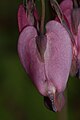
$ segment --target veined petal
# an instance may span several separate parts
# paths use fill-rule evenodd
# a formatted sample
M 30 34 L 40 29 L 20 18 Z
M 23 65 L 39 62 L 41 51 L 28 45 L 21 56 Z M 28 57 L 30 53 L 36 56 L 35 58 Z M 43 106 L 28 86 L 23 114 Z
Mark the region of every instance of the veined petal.
M 77 33 L 77 29 L 74 22 L 75 21 L 74 18 L 76 19 L 74 16 L 75 14 L 76 17 L 75 10 L 73 10 L 73 1 L 71 0 L 63 0 L 65 1 L 61 2 L 60 6 L 65 16 L 66 17 L 70 27 L 70 30 L 74 39 L 74 43 L 72 48 L 73 52 L 73 56 L 71 68 L 70 73 L 71 76 L 75 76 L 77 72 L 77 68 L 78 70 L 77 65 L 77 51 L 78 53 L 77 48 L 77 36 L 73 33 Z M 78 25 L 78 21 L 76 21 L 77 26 Z M 76 28 L 76 29 L 75 30 L 75 28 Z M 73 15 L 73 14 L 74 14 L 74 15 Z
M 47 31 L 47 35 L 46 33 L 47 39 L 47 43 L 45 52 L 44 56 L 45 62 L 46 75 L 50 83 L 50 80 L 56 88 L 58 92 L 61 92 L 65 90 L 63 89 L 65 89 L 69 74 L 71 65 L 72 57 L 72 49 L 71 40 L 68 33 L 64 27 L 59 23 L 55 21 L 52 21 L 48 23 L 46 27 Z M 52 24 L 52 28 L 51 26 Z
M 24 29 L 21 33 L 19 37 L 18 46 L 18 51 L 21 62 L 25 69 L 27 73 L 28 73 L 32 80 L 35 85 L 40 93 L 43 95 L 47 94 L 46 93 L 46 80 L 44 70 L 44 63 L 39 60 L 38 56 L 38 52 L 36 42 L 37 32 L 35 28 L 31 26 L 25 28 Z

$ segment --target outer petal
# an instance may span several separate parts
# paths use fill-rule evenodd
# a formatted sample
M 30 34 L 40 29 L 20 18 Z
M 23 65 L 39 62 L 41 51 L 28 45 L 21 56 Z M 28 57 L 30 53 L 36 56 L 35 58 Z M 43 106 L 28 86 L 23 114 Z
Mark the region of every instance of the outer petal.
M 60 5 L 60 7 L 62 10 L 62 11 L 67 19 L 69 23 L 71 29 L 71 13 L 73 8 L 73 4 L 72 0 L 63 0 Z
M 46 87 L 45 89 L 46 86 L 44 70 L 44 63 L 42 62 L 38 59 L 38 52 L 36 46 L 36 39 L 37 33 L 35 28 L 30 26 L 28 27 L 26 27 L 22 32 L 19 37 L 18 46 L 18 51 L 21 62 L 25 69 L 27 73 L 28 73 L 32 80 L 35 85 L 41 94 L 43 95 L 47 94 L 45 93 L 46 89 L 45 91 Z
M 77 65 L 77 36 L 76 35 L 77 31 L 78 19 L 75 24 L 74 22 L 75 20 L 76 18 L 73 16 L 77 16 L 76 15 L 77 8 L 75 12 L 75 10 L 73 10 L 73 1 L 71 0 L 63 0 L 65 1 L 61 2 L 60 6 L 64 14 L 68 21 L 70 28 L 71 31 L 75 41 L 75 45 L 74 43 L 72 50 L 73 48 L 73 58 L 71 68 L 70 74 L 71 76 L 75 76 L 78 70 Z M 74 20 L 73 18 L 74 18 L 75 18 Z M 75 28 L 76 28 L 76 29 L 75 30 Z
M 63 12 L 69 9 L 72 9 L 73 8 L 73 4 L 72 0 L 63 0 L 60 5 L 61 8 Z
M 19 6 L 18 13 L 18 23 L 19 31 L 20 33 L 22 29 L 28 24 L 27 17 L 27 13 L 26 13 L 23 5 L 22 4 Z
M 52 84 L 53 82 L 53 84 L 57 89 L 58 93 L 59 92 L 65 91 L 63 90 L 65 89 L 69 74 L 71 65 L 72 57 L 71 39 L 70 38 L 67 32 L 63 26 L 59 23 L 55 21 L 51 21 L 46 25 L 47 33 L 47 45 L 45 53 L 45 64 L 46 74 L 49 81 L 51 81 Z

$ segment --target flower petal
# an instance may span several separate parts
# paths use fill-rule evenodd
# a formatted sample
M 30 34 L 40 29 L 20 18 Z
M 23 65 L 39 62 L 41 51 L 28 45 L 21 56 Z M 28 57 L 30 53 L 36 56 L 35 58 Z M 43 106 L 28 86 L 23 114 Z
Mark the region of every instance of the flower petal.
M 72 9 L 73 8 L 73 4 L 72 0 L 63 0 L 60 5 L 61 8 L 63 12 L 69 9 Z
M 38 52 L 36 42 L 37 32 L 35 28 L 31 26 L 25 28 L 24 29 L 21 33 L 19 37 L 18 46 L 18 51 L 21 62 L 25 69 L 27 73 L 28 73 L 32 80 L 35 85 L 40 93 L 43 95 L 47 94 L 46 93 L 46 80 L 44 70 L 44 63 L 39 60 L 38 55 L 39 55 Z
M 24 27 L 28 24 L 27 17 L 27 13 L 26 13 L 23 5 L 22 4 L 19 6 L 18 13 L 18 22 L 19 32 L 21 32 Z
M 44 55 L 45 63 L 46 74 L 48 78 L 49 82 L 50 80 L 56 88 L 58 92 L 61 92 L 65 90 L 63 89 L 65 89 L 69 74 L 71 65 L 72 57 L 72 51 L 71 40 L 69 36 L 69 35 L 64 27 L 59 23 L 55 21 L 50 21 L 47 25 L 46 27 L 47 31 L 47 43 L 46 50 Z
M 65 0 L 61 2 L 60 7 L 62 10 L 62 11 L 67 19 L 71 29 L 72 26 L 71 25 L 71 13 L 73 8 L 73 4 L 72 0 Z

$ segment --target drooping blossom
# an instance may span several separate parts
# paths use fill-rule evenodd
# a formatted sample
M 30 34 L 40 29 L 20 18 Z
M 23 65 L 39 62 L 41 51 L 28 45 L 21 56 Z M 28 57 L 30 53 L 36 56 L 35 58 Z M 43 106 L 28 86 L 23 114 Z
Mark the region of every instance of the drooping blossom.
M 61 110 L 64 104 L 64 97 L 63 93 L 66 87 L 70 71 L 72 60 L 72 45 L 70 36 L 65 27 L 59 22 L 55 20 L 49 21 L 46 25 L 46 31 L 44 35 L 39 34 L 39 31 L 37 26 L 38 22 L 37 12 L 35 10 L 33 6 L 31 6 L 31 4 L 28 4 L 28 8 L 29 9 L 25 10 L 24 5 L 20 5 L 18 12 L 18 22 L 20 34 L 18 42 L 18 52 L 20 60 L 25 70 L 30 77 L 32 81 L 41 95 L 45 97 L 44 99 L 45 101 L 46 106 L 50 108 L 52 110 L 56 112 Z M 35 20 L 36 22 L 36 27 L 35 24 Z
M 79 79 L 80 77 L 80 1 L 78 0 L 64 0 L 60 5 L 61 8 L 63 13 L 66 17 L 70 27 L 70 30 L 74 38 L 74 43 L 72 49 L 73 47 L 73 56 L 71 69 L 70 74 L 71 76 L 75 76 L 77 73 Z

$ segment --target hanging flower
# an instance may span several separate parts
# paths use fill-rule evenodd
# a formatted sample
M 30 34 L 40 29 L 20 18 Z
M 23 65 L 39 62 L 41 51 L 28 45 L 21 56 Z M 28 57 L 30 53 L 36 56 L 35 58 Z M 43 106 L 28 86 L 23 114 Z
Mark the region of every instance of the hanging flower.
M 18 12 L 18 23 L 20 34 L 18 42 L 18 52 L 20 60 L 25 70 L 30 77 L 37 89 L 42 96 L 44 96 L 45 105 L 50 109 L 56 112 L 61 110 L 64 104 L 64 97 L 63 93 L 66 87 L 67 81 L 69 76 L 72 60 L 72 45 L 71 38 L 65 27 L 59 22 L 55 20 L 49 21 L 46 25 L 46 30 L 45 34 L 42 34 L 40 31 L 39 23 L 39 19 L 35 5 L 31 2 L 28 2 L 27 5 L 27 9 L 26 11 L 24 5 L 20 5 Z
M 80 1 L 78 0 L 64 0 L 60 5 L 61 8 L 63 13 L 65 16 L 69 24 L 70 28 L 70 30 L 74 38 L 73 51 L 73 56 L 71 69 L 70 74 L 72 76 L 78 75 L 78 78 L 80 78 Z

